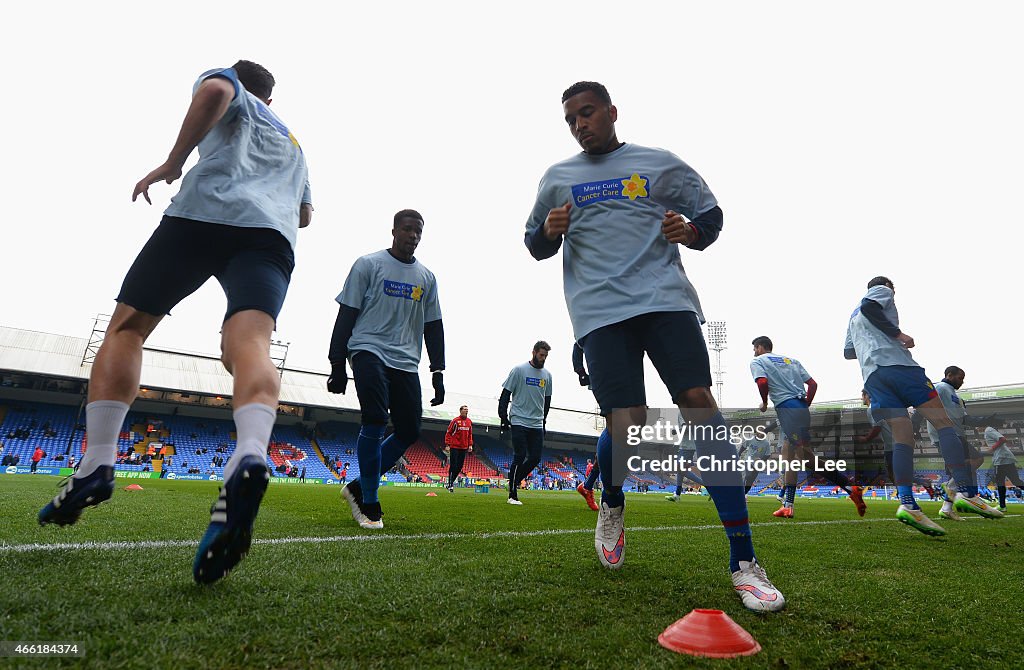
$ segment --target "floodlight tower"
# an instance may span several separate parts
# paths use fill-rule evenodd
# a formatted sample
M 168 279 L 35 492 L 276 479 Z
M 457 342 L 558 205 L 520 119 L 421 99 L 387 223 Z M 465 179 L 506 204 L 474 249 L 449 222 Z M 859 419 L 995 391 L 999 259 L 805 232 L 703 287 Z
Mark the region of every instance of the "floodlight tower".
M 279 375 L 283 377 L 283 373 L 288 352 L 291 343 L 278 340 L 271 340 L 270 347 L 270 357 L 272 361 L 279 370 Z
M 727 348 L 727 335 L 726 322 L 722 321 L 706 321 L 707 340 L 710 347 L 716 353 L 715 370 L 714 370 L 716 382 L 717 398 L 718 405 L 721 407 L 722 403 L 722 391 L 724 383 L 723 378 L 724 373 L 722 369 L 721 356 L 722 351 Z
M 105 314 L 98 314 L 95 319 L 93 328 L 81 362 L 80 367 L 94 362 L 104 338 L 111 319 L 111 315 Z

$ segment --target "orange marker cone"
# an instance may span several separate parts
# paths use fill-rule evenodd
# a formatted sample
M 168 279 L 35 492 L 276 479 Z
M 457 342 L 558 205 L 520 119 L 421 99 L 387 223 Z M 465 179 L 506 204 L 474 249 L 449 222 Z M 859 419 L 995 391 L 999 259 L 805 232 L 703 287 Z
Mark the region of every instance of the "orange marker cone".
M 137 484 L 132 484 L 123 488 L 125 489 L 123 490 L 132 491 L 140 491 L 144 489 L 139 485 Z
M 430 492 L 426 494 L 426 497 L 437 497 L 437 494 L 433 492 Z
M 670 650 L 695 656 L 718 658 L 729 658 L 753 655 L 761 650 L 759 643 L 745 630 L 721 610 L 695 609 L 688 614 L 668 627 L 658 638 L 659 644 Z

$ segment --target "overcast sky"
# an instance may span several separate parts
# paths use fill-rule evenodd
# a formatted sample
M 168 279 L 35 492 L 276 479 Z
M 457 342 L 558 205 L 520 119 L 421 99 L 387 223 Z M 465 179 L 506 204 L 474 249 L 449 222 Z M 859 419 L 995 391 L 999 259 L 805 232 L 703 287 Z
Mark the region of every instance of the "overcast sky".
M 291 343 L 288 365 L 324 371 L 339 289 L 356 257 L 390 246 L 391 215 L 406 206 L 420 210 L 427 222 L 417 255 L 438 277 L 446 330 L 449 389 L 496 398 L 509 368 L 527 359 L 535 339 L 550 341 L 555 406 L 591 409 L 595 403 L 570 370 L 572 337 L 562 291 L 560 258 L 537 263 L 521 241 L 539 179 L 547 166 L 580 150 L 562 120 L 560 93 L 576 80 L 601 80 L 618 106 L 620 140 L 672 150 L 700 172 L 720 201 L 726 223 L 719 241 L 704 252 L 683 251 L 683 262 L 710 319 L 728 322 L 724 405 L 753 407 L 759 400 L 748 370 L 753 336 L 768 334 L 779 352 L 798 358 L 819 382 L 819 400 L 852 398 L 862 386 L 857 364 L 841 357 L 846 324 L 870 277 L 885 273 L 895 281 L 902 328 L 919 343 L 913 354 L 935 381 L 952 362 L 967 370 L 967 387 L 1024 381 L 1016 364 L 1020 330 L 1022 134 L 1020 10 L 1012 3 L 864 2 L 839 7 L 834 3 L 591 3 L 336 3 L 19 3 L 5 10 L 5 147 L 0 177 L 3 208 L 4 325 L 87 337 L 95 314 L 112 310 L 121 280 L 179 184 L 152 187 L 153 206 L 129 201 L 133 185 L 167 156 L 188 105 L 194 79 L 203 71 L 249 58 L 266 66 L 277 78 L 273 107 L 300 141 L 309 161 L 316 212 L 312 226 L 300 232 L 296 268 L 277 334 Z M 216 354 L 225 302 L 213 279 L 167 318 L 149 342 L 157 346 Z M 649 405 L 670 402 L 656 375 L 648 374 Z

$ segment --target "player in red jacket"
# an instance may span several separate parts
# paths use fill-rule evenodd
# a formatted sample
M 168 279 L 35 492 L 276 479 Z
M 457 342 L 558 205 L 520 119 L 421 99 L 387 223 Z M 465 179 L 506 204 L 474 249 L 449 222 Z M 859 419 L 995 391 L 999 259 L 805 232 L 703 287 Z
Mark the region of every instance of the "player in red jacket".
M 473 431 L 472 422 L 468 417 L 468 406 L 462 405 L 460 409 L 460 416 L 453 419 L 446 430 L 445 439 L 446 451 L 449 455 L 449 479 L 446 489 L 453 494 L 455 481 L 462 469 L 467 454 L 473 451 Z
M 45 457 L 45 453 L 41 447 L 37 446 L 33 453 L 31 461 L 31 473 L 35 473 L 40 461 Z

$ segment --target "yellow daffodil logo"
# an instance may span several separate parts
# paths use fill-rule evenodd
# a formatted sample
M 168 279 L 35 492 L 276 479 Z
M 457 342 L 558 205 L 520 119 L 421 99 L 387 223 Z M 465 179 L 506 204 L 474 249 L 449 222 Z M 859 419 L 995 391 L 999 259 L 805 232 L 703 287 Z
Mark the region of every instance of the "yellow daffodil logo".
M 289 131 L 288 136 L 288 137 L 296 147 L 300 147 L 299 143 L 296 137 L 290 132 Z
M 541 379 L 538 384 L 540 388 L 545 388 L 546 382 L 546 380 L 542 379 Z
M 647 180 L 634 173 L 630 178 L 621 180 L 623 188 L 623 194 L 627 196 L 631 201 L 639 197 L 647 197 L 648 195 L 646 188 Z
M 423 294 L 423 288 L 419 286 L 414 286 L 411 292 L 411 300 L 419 302 Z
M 792 364 L 792 359 L 788 358 L 789 357 L 785 357 L 784 356 L 783 361 L 786 365 Z

